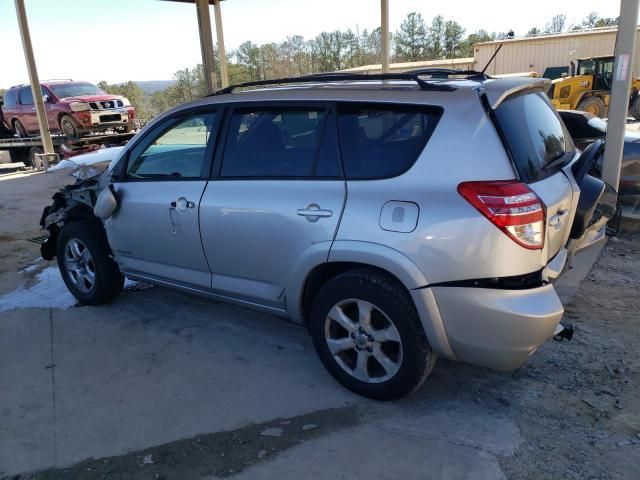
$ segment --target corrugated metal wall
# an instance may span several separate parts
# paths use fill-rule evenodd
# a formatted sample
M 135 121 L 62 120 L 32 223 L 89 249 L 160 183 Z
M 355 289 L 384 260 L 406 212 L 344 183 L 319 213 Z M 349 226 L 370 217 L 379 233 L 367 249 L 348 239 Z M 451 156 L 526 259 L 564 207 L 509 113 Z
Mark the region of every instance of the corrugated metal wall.
M 541 37 L 519 40 L 504 40 L 502 48 L 487 71 L 490 74 L 502 74 L 535 71 L 542 75 L 547 67 L 568 66 L 572 60 L 593 56 L 613 55 L 616 37 L 616 29 L 604 32 L 594 32 L 578 34 L 568 34 L 559 36 Z M 474 49 L 475 69 L 479 70 L 484 67 L 500 43 L 477 44 Z M 640 75 L 640 37 L 636 37 L 636 57 L 634 63 L 634 75 Z

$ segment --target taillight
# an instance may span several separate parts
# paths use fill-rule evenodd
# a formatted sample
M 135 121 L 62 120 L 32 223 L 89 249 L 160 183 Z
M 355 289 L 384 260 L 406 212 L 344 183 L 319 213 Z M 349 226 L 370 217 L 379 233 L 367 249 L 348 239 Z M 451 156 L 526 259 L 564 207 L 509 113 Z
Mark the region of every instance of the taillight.
M 522 246 L 529 249 L 542 249 L 544 245 L 544 227 L 545 221 L 544 204 L 536 194 L 525 184 L 515 181 L 481 181 L 477 182 L 464 182 L 458 185 L 458 192 L 481 213 L 517 243 Z

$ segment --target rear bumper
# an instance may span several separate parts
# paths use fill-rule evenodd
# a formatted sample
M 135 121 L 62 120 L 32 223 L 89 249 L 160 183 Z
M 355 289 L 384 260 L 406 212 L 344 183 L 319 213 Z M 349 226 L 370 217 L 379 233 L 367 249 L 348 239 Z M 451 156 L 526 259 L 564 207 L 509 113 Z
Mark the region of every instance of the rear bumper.
M 466 287 L 434 287 L 429 289 L 433 294 L 448 343 L 456 359 L 473 364 L 500 370 L 511 371 L 521 366 L 537 349 L 540 345 L 553 336 L 555 330 L 563 315 L 563 307 L 552 285 L 546 285 L 538 288 L 519 290 L 509 290 Z

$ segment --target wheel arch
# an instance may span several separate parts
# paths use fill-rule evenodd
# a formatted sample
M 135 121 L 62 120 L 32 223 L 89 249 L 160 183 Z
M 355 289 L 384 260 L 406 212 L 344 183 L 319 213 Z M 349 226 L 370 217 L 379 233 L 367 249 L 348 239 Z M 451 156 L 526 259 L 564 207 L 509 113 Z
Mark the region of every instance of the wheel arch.
M 408 291 L 428 285 L 428 280 L 416 265 L 408 257 L 396 250 L 376 243 L 357 241 L 335 241 L 328 252 L 326 242 L 317 244 L 306 251 L 297 261 L 287 286 L 287 313 L 294 319 L 304 323 L 315 294 L 324 283 L 339 274 L 351 269 L 360 268 L 370 268 L 375 269 L 393 278 Z M 320 247 L 324 243 L 326 248 Z

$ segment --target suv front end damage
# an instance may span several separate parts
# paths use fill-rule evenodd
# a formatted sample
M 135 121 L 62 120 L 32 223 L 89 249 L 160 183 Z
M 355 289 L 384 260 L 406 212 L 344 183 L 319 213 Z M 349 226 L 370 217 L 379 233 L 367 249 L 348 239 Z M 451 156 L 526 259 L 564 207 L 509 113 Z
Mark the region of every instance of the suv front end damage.
M 46 260 L 52 260 L 56 255 L 56 245 L 59 232 L 67 224 L 83 220 L 93 219 L 98 220 L 94 212 L 94 208 L 100 196 L 100 192 L 108 188 L 108 174 L 107 169 L 112 159 L 116 157 L 122 147 L 115 147 L 111 149 L 106 149 L 78 157 L 78 161 L 65 160 L 49 170 L 60 170 L 72 168 L 70 174 L 76 178 L 76 183 L 62 188 L 54 194 L 52 204 L 44 208 L 40 221 L 40 226 L 49 232 L 48 238 L 41 246 L 41 255 Z

